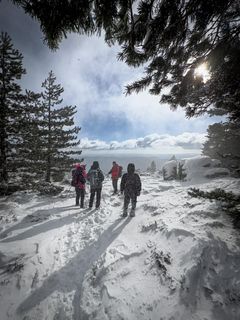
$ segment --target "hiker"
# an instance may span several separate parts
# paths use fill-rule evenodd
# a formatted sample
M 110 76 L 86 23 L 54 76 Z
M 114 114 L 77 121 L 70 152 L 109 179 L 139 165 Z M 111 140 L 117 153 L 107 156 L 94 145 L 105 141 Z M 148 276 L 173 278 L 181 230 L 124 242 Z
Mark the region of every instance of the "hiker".
M 117 194 L 118 189 L 118 185 L 117 187 L 119 177 L 121 177 L 122 173 L 122 167 L 117 164 L 116 161 L 113 161 L 112 165 L 113 165 L 111 170 L 110 170 L 108 174 L 111 174 L 112 180 L 113 190 L 113 194 Z
M 123 215 L 121 216 L 125 217 L 127 216 L 128 206 L 131 199 L 131 205 L 132 205 L 130 213 L 130 216 L 133 217 L 135 216 L 135 212 L 137 200 L 137 196 L 139 196 L 141 191 L 141 181 L 139 176 L 135 171 L 135 166 L 133 163 L 129 163 L 127 169 L 127 173 L 125 173 L 122 177 L 120 188 L 122 195 L 124 192 L 124 200 Z
M 99 208 L 101 199 L 102 183 L 104 179 L 104 176 L 101 170 L 100 170 L 98 161 L 94 161 L 87 175 L 87 179 L 90 183 L 90 197 L 89 206 L 90 210 L 92 208 L 95 195 L 96 193 L 96 209 Z
M 72 184 L 75 188 L 76 194 L 76 206 L 78 206 L 79 204 L 79 200 L 80 198 L 80 208 L 84 208 L 85 189 L 86 177 L 87 177 L 86 170 L 86 165 L 78 163 L 75 165 L 75 169 L 72 172 Z

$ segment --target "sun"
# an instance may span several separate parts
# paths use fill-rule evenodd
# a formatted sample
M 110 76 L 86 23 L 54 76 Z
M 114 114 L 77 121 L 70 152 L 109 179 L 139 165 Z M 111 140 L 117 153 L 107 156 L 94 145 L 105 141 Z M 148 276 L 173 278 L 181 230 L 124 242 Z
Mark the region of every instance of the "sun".
M 201 64 L 195 69 L 194 73 L 195 77 L 200 77 L 202 78 L 204 83 L 205 83 L 210 79 L 210 75 L 207 63 L 203 63 Z

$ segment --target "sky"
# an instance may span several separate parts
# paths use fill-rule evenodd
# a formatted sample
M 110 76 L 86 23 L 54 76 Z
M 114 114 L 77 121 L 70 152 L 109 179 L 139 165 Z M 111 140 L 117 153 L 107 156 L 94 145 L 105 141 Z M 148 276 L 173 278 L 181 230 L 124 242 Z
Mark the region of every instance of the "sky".
M 68 34 L 68 38 L 63 41 L 57 51 L 51 51 L 43 41 L 43 36 L 38 22 L 27 15 L 10 1 L 2 0 L 0 4 L 0 30 L 9 34 L 12 39 L 15 48 L 19 50 L 24 56 L 23 64 L 27 72 L 20 81 L 24 89 L 30 89 L 37 92 L 41 91 L 41 84 L 52 69 L 58 81 L 64 88 L 63 99 L 63 105 L 77 105 L 77 112 L 74 123 L 82 128 L 79 134 L 81 141 L 80 148 L 87 153 L 98 152 L 111 152 L 126 153 L 130 152 L 147 154 L 152 153 L 156 154 L 167 153 L 199 153 L 202 145 L 206 138 L 206 132 L 208 125 L 220 120 L 206 116 L 186 120 L 183 110 L 171 111 L 168 105 L 159 104 L 160 97 L 150 95 L 147 91 L 125 97 L 125 86 L 142 76 L 143 68 L 132 68 L 117 59 L 118 46 L 109 47 L 104 41 L 103 36 L 99 37 L 94 36 L 90 37 L 73 34 Z

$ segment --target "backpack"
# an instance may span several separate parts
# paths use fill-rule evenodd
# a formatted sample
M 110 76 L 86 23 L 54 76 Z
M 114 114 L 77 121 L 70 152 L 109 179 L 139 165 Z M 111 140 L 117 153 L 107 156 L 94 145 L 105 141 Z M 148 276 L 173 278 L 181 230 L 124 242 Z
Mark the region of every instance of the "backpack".
M 79 182 L 83 184 L 86 182 L 86 181 L 82 173 L 82 171 L 74 170 L 73 169 L 72 176 L 71 186 L 76 187 L 78 186 Z
M 92 169 L 90 175 L 90 180 L 89 178 L 90 184 L 90 186 L 94 188 L 100 187 L 98 186 L 102 183 L 101 182 L 99 175 L 99 170 Z
M 122 175 L 122 171 L 123 167 L 121 166 L 119 166 L 119 172 L 118 177 L 120 178 Z

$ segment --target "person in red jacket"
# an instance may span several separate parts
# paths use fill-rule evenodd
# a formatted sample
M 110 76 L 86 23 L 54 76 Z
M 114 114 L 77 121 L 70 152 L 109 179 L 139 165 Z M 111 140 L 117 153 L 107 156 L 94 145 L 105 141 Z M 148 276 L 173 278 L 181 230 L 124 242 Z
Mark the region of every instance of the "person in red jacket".
M 108 174 L 111 174 L 112 179 L 112 183 L 114 192 L 114 194 L 116 194 L 118 190 L 118 186 L 117 186 L 120 173 L 120 168 L 118 164 L 117 165 L 116 161 L 113 161 L 113 165 L 111 170 L 110 170 Z

